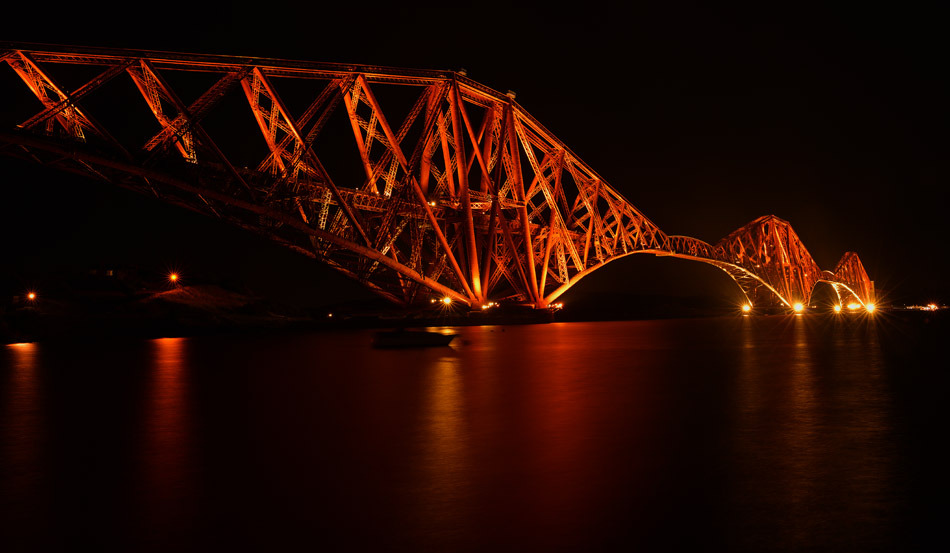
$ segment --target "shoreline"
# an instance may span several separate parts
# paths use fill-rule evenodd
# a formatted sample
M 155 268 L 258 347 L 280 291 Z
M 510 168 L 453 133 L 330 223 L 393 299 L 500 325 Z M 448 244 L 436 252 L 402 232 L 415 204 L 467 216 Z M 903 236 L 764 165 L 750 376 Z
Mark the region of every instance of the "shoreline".
M 304 332 L 323 332 L 404 328 L 484 326 L 506 326 L 563 322 L 653 321 L 675 319 L 718 318 L 729 316 L 717 313 L 682 316 L 633 318 L 559 318 L 549 311 L 519 316 L 491 315 L 406 316 L 402 317 L 370 315 L 345 316 L 324 320 L 275 316 L 235 318 L 213 321 L 183 320 L 140 320 L 136 321 L 108 319 L 76 320 L 74 324 L 42 329 L 35 332 L 11 332 L 6 329 L 0 336 L 0 342 L 6 345 L 22 343 L 65 343 L 78 341 L 127 339 L 138 340 L 178 337 L 262 335 Z M 945 311 L 930 312 L 901 309 L 883 310 L 876 316 L 883 321 L 897 321 L 936 328 L 945 326 L 950 319 Z M 822 313 L 810 313 L 806 317 L 821 317 L 845 323 L 857 323 L 867 320 L 863 315 L 847 315 L 843 317 Z M 750 319 L 796 316 L 792 314 L 753 315 Z

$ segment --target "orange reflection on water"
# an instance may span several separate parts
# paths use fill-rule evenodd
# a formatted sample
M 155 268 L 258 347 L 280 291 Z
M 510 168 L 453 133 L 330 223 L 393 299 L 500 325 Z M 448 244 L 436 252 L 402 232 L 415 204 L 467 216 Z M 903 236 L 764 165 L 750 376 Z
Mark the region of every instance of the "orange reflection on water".
M 813 348 L 806 335 L 806 321 L 801 317 L 794 317 L 792 325 L 792 341 L 794 345 L 789 359 L 784 413 L 785 417 L 784 425 L 787 430 L 780 435 L 785 443 L 781 447 L 789 453 L 781 460 L 786 466 L 786 492 L 792 505 L 807 505 L 817 502 L 814 476 L 819 468 L 817 465 L 824 448 L 818 447 L 817 434 L 822 426 L 821 415 L 817 404 L 815 386 L 815 372 L 818 361 L 813 358 L 814 354 Z
M 597 342 L 593 336 L 575 332 L 568 324 L 554 323 L 547 333 L 534 335 L 536 341 L 528 344 L 531 354 L 542 361 L 530 364 L 527 376 L 533 391 L 528 397 L 526 417 L 530 422 L 530 448 L 525 451 L 527 468 L 535 477 L 530 494 L 534 499 L 534 507 L 555 513 L 571 513 L 561 521 L 562 528 L 549 530 L 553 533 L 565 532 L 569 534 L 589 524 L 589 514 L 583 506 L 593 503 L 591 494 L 604 463 L 595 445 L 603 439 L 602 433 L 610 431 L 610 424 L 596 418 L 611 411 L 611 406 L 596 402 L 604 400 L 591 373 L 590 362 L 597 362 L 591 350 L 599 346 L 609 350 L 610 344 Z
M 142 457 L 144 484 L 148 503 L 147 507 L 152 516 L 160 519 L 175 516 L 183 497 L 189 494 L 186 490 L 191 484 L 188 470 L 191 438 L 188 376 L 187 371 L 187 338 L 163 338 L 150 341 L 154 349 L 152 356 L 152 366 L 147 380 L 144 404 Z
M 427 368 L 418 483 L 413 485 L 420 530 L 434 550 L 456 550 L 465 546 L 458 536 L 475 536 L 482 532 L 532 541 L 540 551 L 558 548 L 560 539 L 573 539 L 598 526 L 601 516 L 593 506 L 609 497 L 614 484 L 604 479 L 618 462 L 610 456 L 619 430 L 613 417 L 626 418 L 631 397 L 603 395 L 604 378 L 615 379 L 615 373 L 599 371 L 599 366 L 621 353 L 632 338 L 626 333 L 604 333 L 596 326 L 575 327 L 555 324 L 542 327 L 475 327 L 465 329 L 463 353 L 442 358 Z M 639 373 L 634 371 L 619 379 L 636 378 Z M 638 335 L 633 340 L 655 341 Z
M 4 511 L 15 517 L 23 515 L 27 505 L 39 496 L 43 470 L 41 463 L 42 446 L 46 433 L 46 422 L 44 414 L 44 397 L 37 375 L 37 364 L 38 346 L 32 342 L 6 345 L 4 354 L 9 360 L 9 367 L 4 376 L 6 381 L 0 392 L 0 455 L 4 462 L 0 475 L 0 495 L 5 503 L 19 506 L 15 512 Z M 6 524 L 16 524 L 7 519 Z
M 460 371 L 458 357 L 446 356 L 438 359 L 430 369 L 426 390 L 425 424 L 422 429 L 425 435 L 422 441 L 423 449 L 420 467 L 422 472 L 420 498 L 424 498 L 426 504 L 421 509 L 426 527 L 441 532 L 453 532 L 469 523 L 464 498 L 469 497 L 472 474 L 471 454 Z
M 893 468 L 883 447 L 890 432 L 888 397 L 879 377 L 880 353 L 873 335 L 827 324 L 819 318 L 797 317 L 742 327 L 743 350 L 738 373 L 734 445 L 736 503 L 741 513 L 764 513 L 757 520 L 758 527 L 740 528 L 740 535 L 768 535 L 791 550 L 803 548 L 815 538 L 827 541 L 830 550 L 848 544 L 846 535 L 833 529 L 858 524 L 884 528 L 888 513 L 874 510 L 887 490 Z M 830 498 L 850 507 L 845 511 Z

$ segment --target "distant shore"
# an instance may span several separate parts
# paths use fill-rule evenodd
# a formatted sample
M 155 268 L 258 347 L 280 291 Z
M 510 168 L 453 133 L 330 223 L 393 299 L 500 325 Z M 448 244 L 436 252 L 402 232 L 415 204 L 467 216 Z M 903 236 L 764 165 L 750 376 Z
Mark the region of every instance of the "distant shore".
M 381 313 L 327 314 L 320 316 L 291 316 L 274 313 L 239 313 L 166 306 L 146 314 L 82 314 L 45 316 L 41 312 L 20 311 L 14 318 L 7 312 L 0 324 L 0 341 L 5 344 L 27 342 L 56 342 L 107 339 L 148 339 L 171 337 L 298 332 L 321 332 L 337 330 L 455 326 L 539 324 L 607 320 L 654 320 L 717 317 L 723 314 L 672 313 L 664 317 L 579 317 L 545 311 L 495 314 L 406 313 L 401 315 L 396 312 Z M 874 314 L 881 320 L 937 329 L 945 328 L 950 318 L 945 311 L 930 312 L 896 309 Z M 806 313 L 805 317 L 820 317 L 851 322 L 867 320 L 864 314 L 837 315 L 822 313 Z M 781 317 L 790 315 L 752 315 L 752 317 Z M 740 319 L 744 316 L 736 314 L 732 316 Z
M 13 296 L 10 302 L 0 306 L 0 343 L 128 338 L 141 339 L 162 337 L 297 331 L 321 331 L 363 328 L 536 324 L 560 322 L 611 320 L 641 320 L 727 316 L 742 317 L 737 308 L 715 303 L 709 299 L 618 295 L 584 298 L 563 309 L 534 309 L 529 306 L 493 303 L 482 309 L 438 302 L 411 308 L 396 308 L 378 299 L 330 306 L 306 307 L 291 305 L 232 287 L 209 283 L 197 284 L 159 283 L 120 277 L 110 273 L 68 278 L 51 284 L 41 292 Z M 874 315 L 886 318 L 895 317 L 923 322 L 946 319 L 945 311 L 889 310 Z M 847 313 L 839 315 L 846 319 L 862 317 L 862 313 Z

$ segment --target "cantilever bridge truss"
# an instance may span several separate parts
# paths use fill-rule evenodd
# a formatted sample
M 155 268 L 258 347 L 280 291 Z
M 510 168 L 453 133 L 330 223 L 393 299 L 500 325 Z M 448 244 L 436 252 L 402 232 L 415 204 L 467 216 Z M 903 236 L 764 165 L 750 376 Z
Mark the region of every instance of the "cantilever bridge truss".
M 0 64 L 7 65 L 25 86 L 22 119 L 0 130 L 0 153 L 96 178 L 216 217 L 265 236 L 339 270 L 392 301 L 406 305 L 447 297 L 472 306 L 500 300 L 547 308 L 581 278 L 615 259 L 636 253 L 674 256 L 713 264 L 731 276 L 754 305 L 808 303 L 817 282 L 831 283 L 841 300 L 873 301 L 873 286 L 855 252 L 847 252 L 833 271 L 821 271 L 788 223 L 773 216 L 758 218 L 714 244 L 664 233 L 514 100 L 514 93 L 502 94 L 455 72 L 127 50 L 0 44 Z

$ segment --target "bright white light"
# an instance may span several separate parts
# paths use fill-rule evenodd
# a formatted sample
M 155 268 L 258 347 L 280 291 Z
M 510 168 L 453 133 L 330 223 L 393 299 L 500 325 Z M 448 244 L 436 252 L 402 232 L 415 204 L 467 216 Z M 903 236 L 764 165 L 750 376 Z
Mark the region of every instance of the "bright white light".
M 870 313 L 874 311 L 875 310 L 875 306 L 873 303 L 869 303 L 865 305 L 865 307 L 866 311 Z
M 855 310 L 861 307 L 860 303 L 852 302 L 847 305 L 847 306 L 849 310 Z
M 750 304 L 743 304 L 741 310 L 742 308 L 742 311 L 747 313 L 751 311 L 752 307 Z
M 27 294 L 27 298 L 31 301 L 35 300 L 36 298 L 36 293 L 34 292 L 30 292 Z
M 450 305 L 452 302 L 452 298 L 448 296 L 446 296 L 441 299 L 442 303 L 446 305 Z
M 803 311 L 804 310 L 804 306 L 801 302 L 796 302 L 793 306 L 794 311 L 799 313 Z
M 841 305 L 837 305 L 836 303 L 833 308 L 835 313 L 840 313 L 842 309 Z

